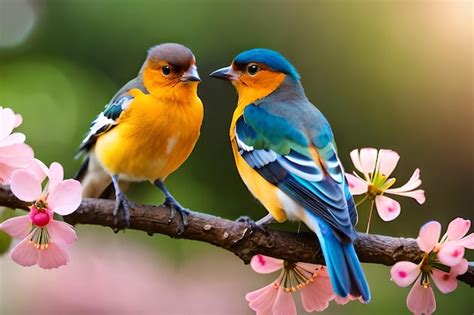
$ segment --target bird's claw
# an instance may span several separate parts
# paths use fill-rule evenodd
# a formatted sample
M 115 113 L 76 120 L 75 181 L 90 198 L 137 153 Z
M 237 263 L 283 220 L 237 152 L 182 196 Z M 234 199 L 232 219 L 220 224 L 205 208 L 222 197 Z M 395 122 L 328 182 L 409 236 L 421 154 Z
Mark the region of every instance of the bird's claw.
M 181 235 L 184 231 L 188 224 L 188 219 L 189 211 L 183 207 L 173 198 L 166 198 L 164 205 L 165 206 L 170 208 L 170 215 L 168 220 L 168 224 L 170 224 L 173 220 L 177 213 L 179 214 L 180 218 L 180 223 L 177 232 L 178 235 Z
M 118 229 L 119 223 L 119 212 L 121 208 L 123 211 L 125 223 L 124 221 L 124 228 L 129 228 L 131 219 L 130 217 L 130 213 L 131 207 L 130 202 L 127 198 L 123 193 L 119 193 L 116 197 L 116 203 L 113 211 L 114 221 L 115 228 Z
M 260 231 L 268 235 L 269 233 L 269 231 L 267 229 L 267 224 L 257 224 L 254 220 L 247 216 L 241 216 L 235 221 L 237 222 L 249 224 L 251 227 L 251 234 L 255 231 Z

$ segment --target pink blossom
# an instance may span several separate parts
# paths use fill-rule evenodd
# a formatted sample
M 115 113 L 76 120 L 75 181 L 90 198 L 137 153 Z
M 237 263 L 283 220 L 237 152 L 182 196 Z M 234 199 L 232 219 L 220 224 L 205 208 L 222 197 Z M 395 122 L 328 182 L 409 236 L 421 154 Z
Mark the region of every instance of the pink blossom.
M 13 144 L 23 143 L 27 137 L 22 133 L 12 133 L 14 128 L 18 127 L 22 122 L 22 117 L 14 113 L 12 109 L 0 107 L 0 147 L 4 147 L 9 146 Z
M 343 297 L 336 295 L 334 300 L 336 304 L 340 305 L 344 305 L 352 301 L 358 300 L 360 303 L 365 304 L 366 304 L 362 297 L 355 297 L 351 295 L 346 296 L 348 297 Z
M 408 295 L 406 303 L 409 309 L 415 314 L 432 314 L 436 309 L 436 302 L 433 290 L 430 286 L 424 286 L 421 282 L 417 281 L 413 286 Z
M 63 247 L 72 243 L 78 238 L 72 226 L 64 222 L 55 220 L 53 214 L 67 215 L 75 211 L 80 206 L 82 190 L 81 185 L 77 180 L 63 180 L 63 167 L 58 163 L 52 163 L 49 169 L 37 160 L 28 170 L 19 170 L 14 172 L 11 177 L 11 190 L 18 199 L 28 202 L 32 202 L 28 215 L 11 218 L 0 224 L 0 229 L 15 238 L 23 239 L 11 252 L 11 259 L 23 266 L 31 266 L 36 264 L 40 267 L 46 269 L 55 268 L 67 264 L 69 258 Z M 49 179 L 48 184 L 42 190 L 42 183 L 47 175 Z
M 20 115 L 16 115 L 10 108 L 4 108 L 0 107 L 0 185 L 8 185 L 10 182 L 10 177 L 15 170 L 26 168 L 33 160 L 33 150 L 27 145 L 23 143 L 25 140 L 25 135 L 21 133 L 12 133 L 14 128 L 18 127 L 22 122 L 22 118 Z
M 441 230 L 440 222 L 432 221 L 421 227 L 417 241 L 419 248 L 425 253 L 421 262 L 418 264 L 406 261 L 396 263 L 391 269 L 391 278 L 398 286 L 405 287 L 414 284 L 407 297 L 407 307 L 415 314 L 432 314 L 436 309 L 436 303 L 434 293 L 431 285 L 431 281 L 435 284 L 441 293 L 446 294 L 454 291 L 457 287 L 457 276 L 465 273 L 468 269 L 468 263 L 464 257 L 464 248 L 472 248 L 471 242 L 473 233 L 465 237 L 470 227 L 470 221 L 460 218 L 456 218 L 450 224 L 446 233 L 440 240 Z
M 330 301 L 335 299 L 336 296 L 332 288 L 327 270 L 325 266 L 306 263 L 290 263 L 282 260 L 260 255 L 255 255 L 251 261 L 251 266 L 256 272 L 266 274 L 281 270 L 280 274 L 276 280 L 270 284 L 262 288 L 247 294 L 246 298 L 249 303 L 250 308 L 254 310 L 258 315 L 263 314 L 282 314 L 289 315 L 296 314 L 296 308 L 292 293 L 300 292 L 303 307 L 307 312 L 322 311 L 328 307 Z
M 371 215 L 374 204 L 381 219 L 385 221 L 389 221 L 393 220 L 399 216 L 401 209 L 400 204 L 395 200 L 385 195 L 390 194 L 404 196 L 414 198 L 419 204 L 423 204 L 425 201 L 424 191 L 418 188 L 421 184 L 419 169 L 416 169 L 407 183 L 400 187 L 396 188 L 391 188 L 397 179 L 390 177 L 401 157 L 395 151 L 383 149 L 379 150 L 372 148 L 364 148 L 359 151 L 358 149 L 354 150 L 350 153 L 351 158 L 355 167 L 361 174 L 354 172 L 354 175 L 346 173 L 346 176 L 350 190 L 353 195 L 359 195 L 366 194 L 361 203 L 369 198 L 372 202 Z
M 439 247 L 438 256 L 439 260 L 444 264 L 448 266 L 454 266 L 460 263 L 464 256 L 465 249 L 474 249 L 474 232 L 466 236 L 470 228 L 471 224 L 470 220 L 466 220 L 461 218 L 457 218 L 449 224 L 448 229 L 446 233 L 443 237 L 441 243 L 437 246 Z

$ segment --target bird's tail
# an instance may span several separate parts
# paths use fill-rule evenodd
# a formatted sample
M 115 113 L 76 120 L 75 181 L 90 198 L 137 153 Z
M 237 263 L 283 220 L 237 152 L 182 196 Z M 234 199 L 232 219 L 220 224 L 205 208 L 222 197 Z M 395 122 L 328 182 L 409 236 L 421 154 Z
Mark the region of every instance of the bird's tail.
M 331 226 L 323 220 L 311 215 L 311 220 L 314 220 L 313 224 L 320 243 L 334 292 L 338 295 L 344 297 L 351 295 L 355 297 L 361 297 L 367 304 L 371 298 L 370 290 L 361 265 L 357 256 L 352 242 L 348 241 L 344 243 L 336 236 Z

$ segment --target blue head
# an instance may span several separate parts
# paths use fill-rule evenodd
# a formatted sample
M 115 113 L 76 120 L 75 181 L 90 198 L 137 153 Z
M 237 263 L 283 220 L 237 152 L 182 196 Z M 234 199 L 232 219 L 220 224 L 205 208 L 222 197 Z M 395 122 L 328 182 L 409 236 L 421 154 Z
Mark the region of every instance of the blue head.
M 237 55 L 234 59 L 234 64 L 238 65 L 245 66 L 252 63 L 255 63 L 263 65 L 274 71 L 284 73 L 296 80 L 300 80 L 300 76 L 295 68 L 283 55 L 276 51 L 268 49 L 262 48 L 257 48 L 245 51 Z
M 268 95 L 280 87 L 286 77 L 299 83 L 300 77 L 293 65 L 284 57 L 279 53 L 272 50 L 260 48 L 256 48 L 242 52 L 235 57 L 231 65 L 227 67 L 219 69 L 211 74 L 212 77 L 224 79 L 231 81 L 236 88 L 239 96 L 239 103 L 249 104 Z

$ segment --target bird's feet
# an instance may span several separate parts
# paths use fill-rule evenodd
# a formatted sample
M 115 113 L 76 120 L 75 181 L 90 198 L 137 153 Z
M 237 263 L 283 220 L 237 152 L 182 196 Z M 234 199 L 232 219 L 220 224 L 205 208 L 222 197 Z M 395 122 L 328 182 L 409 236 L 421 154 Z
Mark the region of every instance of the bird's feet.
M 119 229 L 119 211 L 122 210 L 124 215 L 124 228 L 128 228 L 130 225 L 130 211 L 131 207 L 130 202 L 126 196 L 121 192 L 120 192 L 116 194 L 116 202 L 115 207 L 113 211 L 114 219 L 114 224 L 116 228 L 117 232 Z
M 188 224 L 188 220 L 189 210 L 186 209 L 180 205 L 178 201 L 171 196 L 167 196 L 163 205 L 170 208 L 170 216 L 168 222 L 168 224 L 170 224 L 176 215 L 178 213 L 180 217 L 180 221 L 179 226 L 177 232 L 178 235 L 181 235 Z
M 266 234 L 270 233 L 267 231 L 267 227 L 270 222 L 262 221 L 263 219 L 258 220 L 257 222 L 247 216 L 241 216 L 235 221 L 238 222 L 245 223 L 250 225 L 251 229 L 250 234 L 251 234 L 255 231 L 260 231 Z

